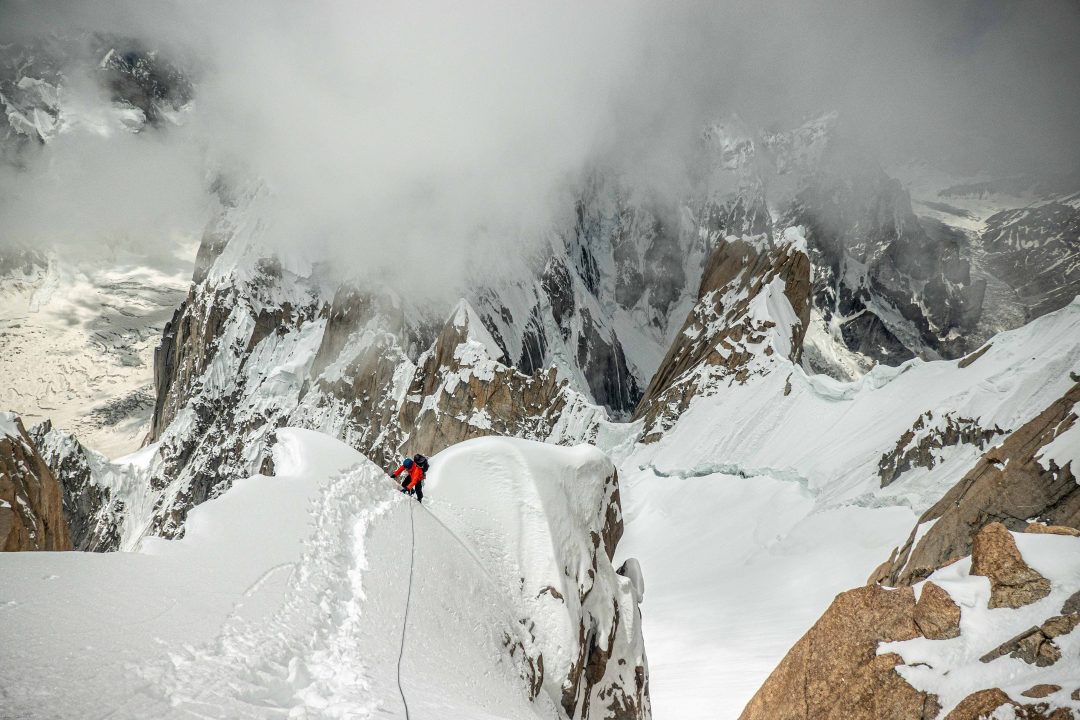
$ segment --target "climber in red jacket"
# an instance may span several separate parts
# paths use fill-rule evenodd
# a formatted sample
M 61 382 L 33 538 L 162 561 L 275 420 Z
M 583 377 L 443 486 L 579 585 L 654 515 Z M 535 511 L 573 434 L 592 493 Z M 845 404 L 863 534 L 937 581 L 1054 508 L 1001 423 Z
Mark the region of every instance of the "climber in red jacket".
M 416 459 L 406 458 L 401 465 L 390 476 L 395 479 L 404 472 L 406 476 L 401 483 L 401 491 L 410 495 L 415 494 L 418 501 L 422 503 L 423 495 L 423 484 L 426 474 L 425 469 L 428 464 L 426 458 L 417 454 Z

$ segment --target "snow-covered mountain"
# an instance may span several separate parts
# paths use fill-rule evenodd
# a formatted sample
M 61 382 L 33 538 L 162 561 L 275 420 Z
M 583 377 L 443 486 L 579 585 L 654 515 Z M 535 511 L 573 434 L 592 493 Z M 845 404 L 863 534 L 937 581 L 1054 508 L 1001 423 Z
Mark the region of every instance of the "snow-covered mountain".
M 0 50 L 0 157 L 4 162 L 25 163 L 25 154 L 65 133 L 86 130 L 106 135 L 118 131 L 135 132 L 166 122 L 178 122 L 190 108 L 194 90 L 187 73 L 156 51 L 129 37 L 95 34 L 68 36 L 54 34 L 49 37 L 3 45 Z M 86 89 L 79 83 L 84 72 L 94 76 L 103 91 L 99 95 L 92 85 Z
M 1053 709 L 1080 710 L 1065 683 L 1069 662 L 1043 672 L 1005 662 L 982 674 L 971 661 L 984 639 L 1002 647 L 1029 619 L 1041 629 L 1028 638 L 1070 653 L 1077 640 L 1045 611 L 1080 586 L 1066 539 L 1005 537 L 1040 521 L 1076 529 L 1073 424 L 1080 342 L 1076 186 L 946 181 L 926 167 L 884 168 L 830 113 L 791 128 L 756 129 L 732 115 L 702 129 L 690 190 L 678 198 L 639 186 L 613 168 L 597 164 L 573 187 L 572 205 L 519 268 L 470 278 L 452 302 L 415 298 L 371 278 L 349 277 L 303 251 L 273 252 L 264 241 L 274 190 L 260 181 L 212 180 L 221 207 L 200 241 L 187 285 L 185 259 L 168 259 L 167 270 L 122 256 L 93 262 L 19 247 L 0 253 L 7 334 L 0 334 L 7 405 L 43 422 L 11 445 L 54 475 L 73 547 L 122 554 L 1 558 L 0 576 L 12 577 L 0 683 L 17 712 L 33 717 L 97 707 L 106 687 L 120 716 L 365 717 L 380 714 L 446 717 L 737 717 L 883 717 L 883 705 L 863 702 L 870 687 L 896 692 L 898 717 L 942 717 L 990 682 L 1014 706 L 1029 682 L 1060 686 L 1046 695 Z M 91 116 L 125 131 L 151 133 L 193 111 L 194 85 L 170 63 L 128 41 L 94 39 L 94 63 L 109 93 L 100 114 L 65 105 L 64 78 L 24 52 L 7 67 L 5 158 L 47 151 L 54 135 Z M 1047 582 L 1049 600 L 1007 617 L 988 606 L 996 575 L 974 571 L 1018 555 Z M 405 503 L 380 473 L 416 451 L 433 456 L 426 504 Z M 87 674 L 69 639 L 81 632 L 110 657 Z M 63 372 L 41 360 L 57 350 L 71 358 Z M 976 547 L 980 532 L 997 533 L 993 553 Z M 41 607 L 56 619 L 49 631 L 33 620 Z M 90 295 L 105 308 L 82 316 Z M 135 588 L 116 598 L 108 586 Z

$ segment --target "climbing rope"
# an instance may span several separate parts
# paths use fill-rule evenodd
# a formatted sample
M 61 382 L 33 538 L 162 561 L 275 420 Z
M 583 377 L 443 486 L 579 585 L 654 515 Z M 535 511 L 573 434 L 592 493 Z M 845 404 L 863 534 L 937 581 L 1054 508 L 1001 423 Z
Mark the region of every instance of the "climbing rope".
M 410 497 L 408 501 L 409 507 L 411 540 L 410 545 L 410 567 L 408 587 L 404 618 L 402 626 L 401 641 L 397 666 L 397 684 L 404 708 L 406 720 L 410 720 L 409 709 L 402 685 L 401 678 L 401 667 L 404 652 L 409 610 L 411 599 L 414 566 L 415 562 L 415 532 L 414 509 L 415 504 Z

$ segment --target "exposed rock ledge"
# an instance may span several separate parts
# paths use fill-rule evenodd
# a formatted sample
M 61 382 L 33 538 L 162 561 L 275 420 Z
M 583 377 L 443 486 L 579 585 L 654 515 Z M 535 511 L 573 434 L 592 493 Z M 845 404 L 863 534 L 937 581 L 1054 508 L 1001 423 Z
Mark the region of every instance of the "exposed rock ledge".
M 0 413 L 0 551 L 46 550 L 70 550 L 72 546 L 67 523 L 63 511 L 60 486 L 24 428 L 21 419 L 10 413 Z

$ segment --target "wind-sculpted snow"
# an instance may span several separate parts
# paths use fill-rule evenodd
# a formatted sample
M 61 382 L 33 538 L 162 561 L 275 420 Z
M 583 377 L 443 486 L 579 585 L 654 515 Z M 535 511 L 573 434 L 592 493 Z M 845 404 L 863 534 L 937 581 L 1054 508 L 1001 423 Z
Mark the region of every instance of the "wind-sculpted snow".
M 481 563 L 497 577 L 508 579 L 517 615 L 526 623 L 530 640 L 524 648 L 542 659 L 545 691 L 560 702 L 569 717 L 645 717 L 649 715 L 648 672 L 632 579 L 617 576 L 611 562 L 624 529 L 617 470 L 605 456 L 593 447 L 558 448 L 510 438 L 491 438 L 458 444 L 435 457 L 428 491 L 435 499 L 432 511 L 475 552 Z

